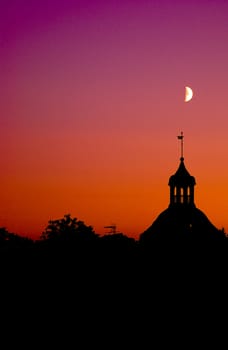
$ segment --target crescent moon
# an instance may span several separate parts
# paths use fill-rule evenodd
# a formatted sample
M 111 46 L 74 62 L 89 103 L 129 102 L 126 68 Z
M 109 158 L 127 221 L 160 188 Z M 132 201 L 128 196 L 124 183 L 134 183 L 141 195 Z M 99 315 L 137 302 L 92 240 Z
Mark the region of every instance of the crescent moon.
M 187 102 L 191 100 L 193 96 L 193 92 L 191 88 L 187 86 L 185 86 L 185 96 L 184 101 Z

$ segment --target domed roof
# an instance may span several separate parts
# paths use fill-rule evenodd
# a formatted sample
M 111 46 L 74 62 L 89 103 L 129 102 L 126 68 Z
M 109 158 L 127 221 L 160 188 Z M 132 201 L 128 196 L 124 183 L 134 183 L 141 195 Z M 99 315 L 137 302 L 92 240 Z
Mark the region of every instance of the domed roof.
M 147 243 L 151 241 L 157 240 L 162 241 L 171 242 L 189 239 L 198 241 L 213 238 L 221 238 L 221 234 L 219 230 L 211 223 L 207 217 L 202 211 L 195 207 L 190 207 L 181 206 L 177 207 L 170 207 L 163 211 L 159 215 L 148 229 L 145 230 L 140 236 L 140 241 Z
M 175 174 L 170 177 L 169 180 L 169 186 L 173 186 L 177 185 L 182 186 L 190 185 L 194 185 L 196 184 L 195 179 L 194 177 L 190 175 L 185 166 L 183 157 L 181 157 L 180 160 L 180 164 Z

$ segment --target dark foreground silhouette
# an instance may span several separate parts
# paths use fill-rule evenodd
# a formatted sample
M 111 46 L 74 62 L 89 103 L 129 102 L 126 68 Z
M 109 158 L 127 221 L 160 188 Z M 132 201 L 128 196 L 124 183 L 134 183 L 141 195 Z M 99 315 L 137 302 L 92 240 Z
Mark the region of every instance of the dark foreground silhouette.
M 142 233 L 139 240 L 128 237 L 122 233 L 110 234 L 102 236 L 95 233 L 92 226 L 88 226 L 83 222 L 66 214 L 62 219 L 50 220 L 45 230 L 41 235 L 39 240 L 35 241 L 9 232 L 4 228 L 0 228 L 0 250 L 1 266 L 21 274 L 40 277 L 51 274 L 52 277 L 64 278 L 78 274 L 89 277 L 99 276 L 107 279 L 124 277 L 137 280 L 145 277 L 145 281 L 153 276 L 172 273 L 176 275 L 193 271 L 196 275 L 200 268 L 204 268 L 204 275 L 210 274 L 212 277 L 214 268 L 218 274 L 223 273 L 228 268 L 228 239 L 224 232 L 219 230 L 213 234 L 205 232 L 193 232 L 188 230 L 186 234 L 177 230 L 167 232 L 169 228 L 165 227 L 167 233 L 148 235 L 148 230 Z
M 64 348 L 75 346 L 90 348 L 92 344 L 103 345 L 107 350 L 115 346 L 128 346 L 135 344 L 138 335 L 140 339 L 140 348 L 144 348 L 143 342 L 152 346 L 158 341 L 165 346 L 168 337 L 169 345 L 178 343 L 187 344 L 205 342 L 205 335 L 201 329 L 206 326 L 207 332 L 215 333 L 215 327 L 225 325 L 218 314 L 222 310 L 226 315 L 227 301 L 228 242 L 225 234 L 218 234 L 219 239 L 210 236 L 199 239 L 196 236 L 181 238 L 173 232 L 169 232 L 169 240 L 156 236 L 152 239 L 135 240 L 120 233 L 100 236 L 94 232 L 93 228 L 66 214 L 62 219 L 51 221 L 39 240 L 35 241 L 10 233 L 3 227 L 0 232 L 1 301 L 6 310 L 2 315 L 11 332 L 8 342 L 12 339 L 12 321 L 16 324 L 15 330 L 20 327 L 20 335 L 23 339 L 23 344 L 32 342 L 52 348 L 61 343 Z

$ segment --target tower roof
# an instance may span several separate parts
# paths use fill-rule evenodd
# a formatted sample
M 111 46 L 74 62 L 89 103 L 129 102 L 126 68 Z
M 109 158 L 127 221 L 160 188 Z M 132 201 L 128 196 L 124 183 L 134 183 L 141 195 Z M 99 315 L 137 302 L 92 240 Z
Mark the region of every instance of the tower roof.
M 169 186 L 173 185 L 174 186 L 183 186 L 194 185 L 196 184 L 195 179 L 194 177 L 190 175 L 190 174 L 187 170 L 184 163 L 184 159 L 182 156 L 180 159 L 180 164 L 175 174 L 170 177 L 169 180 Z
M 169 242 L 175 242 L 181 239 L 190 239 L 198 241 L 213 238 L 224 238 L 223 233 L 218 230 L 201 210 L 195 207 L 191 206 L 174 206 L 168 208 L 159 214 L 150 227 L 147 228 L 140 236 L 140 240 L 148 242 L 154 240 L 158 239 Z

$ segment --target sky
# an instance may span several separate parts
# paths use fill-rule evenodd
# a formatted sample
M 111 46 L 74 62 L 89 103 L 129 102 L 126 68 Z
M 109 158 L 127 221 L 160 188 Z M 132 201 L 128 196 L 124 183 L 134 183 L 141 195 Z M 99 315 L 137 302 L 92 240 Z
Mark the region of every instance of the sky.
M 177 136 L 183 130 L 185 167 L 196 178 L 195 203 L 208 217 L 215 226 L 228 232 L 228 74 L 228 2 L 220 0 L 173 1 L 167 0 L 24 0 L 1 0 L 0 21 L 0 138 L 1 160 L 0 185 L 0 227 L 5 227 L 11 232 L 38 239 L 50 220 L 62 218 L 66 213 L 83 221 L 101 235 L 107 232 L 105 226 L 116 225 L 117 231 L 137 239 L 169 204 L 169 177 L 175 173 L 179 165 L 180 145 Z M 184 102 L 185 85 L 193 89 L 193 98 L 188 102 Z

